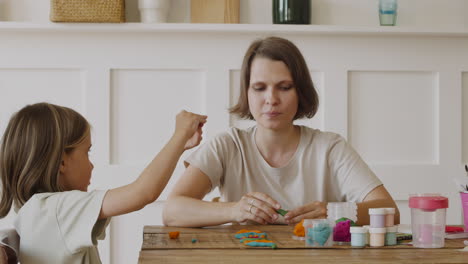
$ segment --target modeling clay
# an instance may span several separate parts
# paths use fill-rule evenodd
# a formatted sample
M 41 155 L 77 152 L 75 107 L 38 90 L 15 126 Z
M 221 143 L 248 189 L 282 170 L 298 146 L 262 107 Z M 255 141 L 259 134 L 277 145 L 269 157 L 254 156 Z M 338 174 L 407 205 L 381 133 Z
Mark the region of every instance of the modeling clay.
M 174 232 L 169 232 L 169 238 L 172 239 L 177 239 L 179 236 L 180 232 L 178 231 L 172 231 Z
M 262 233 L 262 231 L 256 230 L 251 230 L 241 229 L 243 230 L 238 230 L 240 231 L 236 232 L 236 234 L 247 233 L 252 233 L 250 232 L 258 233 Z
M 257 240 L 255 241 L 248 241 L 244 242 L 245 245 L 255 247 L 270 247 L 275 248 L 277 247 L 275 243 L 273 241 L 269 240 Z
M 295 225 L 293 233 L 297 236 L 300 237 L 304 237 L 305 235 L 305 230 L 303 225 L 304 219 L 303 220 Z
M 196 243 L 198 240 L 194 238 L 191 240 L 192 243 Z
M 357 226 L 355 222 L 348 218 L 344 217 L 338 219 L 334 222 L 337 223 L 342 222 L 348 220 L 350 221 L 352 227 L 353 226 Z
M 235 238 L 239 239 L 246 238 L 266 238 L 267 236 L 267 234 L 265 233 L 249 232 L 245 232 L 247 233 L 240 233 L 235 235 Z
M 342 222 L 338 222 L 334 228 L 333 233 L 333 239 L 334 241 L 345 242 L 350 242 L 351 240 L 350 228 L 351 224 L 351 220 L 348 219 L 348 220 Z
M 287 214 L 289 212 L 287 210 L 279 209 L 275 211 L 277 212 L 277 213 L 283 216 Z
M 312 236 L 315 242 L 322 246 L 326 243 L 332 231 L 331 227 L 328 224 L 324 223 L 320 223 L 316 225 L 311 229 Z

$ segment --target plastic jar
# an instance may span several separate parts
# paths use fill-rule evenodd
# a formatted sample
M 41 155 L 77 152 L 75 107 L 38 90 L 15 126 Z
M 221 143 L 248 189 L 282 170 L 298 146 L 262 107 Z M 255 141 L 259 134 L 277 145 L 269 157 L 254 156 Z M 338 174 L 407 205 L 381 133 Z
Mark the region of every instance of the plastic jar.
M 394 226 L 394 220 L 396 209 L 394 208 L 384 208 L 385 210 L 385 227 L 389 227 Z
M 446 216 L 446 208 L 448 208 L 448 198 L 444 197 L 439 194 L 416 194 L 410 195 L 409 206 L 411 209 L 411 219 L 413 238 L 413 246 L 420 248 L 440 248 L 444 247 Z
M 380 247 L 385 245 L 385 237 L 386 229 L 385 227 L 379 228 L 375 228 L 371 227 L 370 229 L 369 227 L 370 239 L 370 243 L 369 243 L 371 247 Z
M 381 228 L 385 227 L 386 211 L 385 208 L 369 208 L 370 222 L 370 227 L 375 228 Z
M 370 225 L 364 225 L 363 228 L 366 228 L 367 232 L 366 230 L 366 245 L 369 245 L 370 236 L 369 231 Z
M 356 247 L 364 247 L 366 244 L 368 231 L 367 230 L 365 227 L 352 227 L 350 228 L 351 238 L 351 246 Z
M 351 235 L 349 231 L 349 228 L 351 225 L 350 221 L 357 222 L 357 208 L 356 203 L 350 202 L 330 202 L 327 206 L 327 219 L 335 223 L 333 231 L 333 240 L 339 244 L 348 244 L 351 240 Z M 345 218 L 350 220 L 348 221 L 343 221 Z
M 385 241 L 385 245 L 388 246 L 392 246 L 397 244 L 396 234 L 397 232 L 397 226 L 386 227 Z
M 305 219 L 303 224 L 305 231 L 305 245 L 308 246 L 318 247 L 333 246 L 332 234 L 333 228 L 333 223 L 326 219 Z

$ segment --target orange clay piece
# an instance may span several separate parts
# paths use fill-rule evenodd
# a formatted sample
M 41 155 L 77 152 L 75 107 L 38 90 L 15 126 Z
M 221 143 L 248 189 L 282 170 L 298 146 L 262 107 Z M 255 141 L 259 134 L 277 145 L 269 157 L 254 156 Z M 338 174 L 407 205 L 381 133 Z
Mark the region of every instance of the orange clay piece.
M 258 233 L 262 233 L 262 231 L 256 230 L 251 230 L 241 229 L 243 230 L 239 230 L 239 231 L 235 233 L 238 234 L 247 233 L 251 232 Z
M 245 244 L 252 242 L 261 242 L 268 243 L 272 243 L 274 242 L 270 240 L 261 239 L 257 240 L 247 240 L 242 242 Z
M 296 236 L 301 237 L 305 237 L 305 230 L 303 224 L 304 220 L 302 220 L 302 221 L 295 225 L 294 230 L 295 231 L 293 231 Z
M 169 232 L 169 238 L 172 239 L 177 239 L 179 236 L 180 232 L 178 231 L 172 231 L 174 232 Z

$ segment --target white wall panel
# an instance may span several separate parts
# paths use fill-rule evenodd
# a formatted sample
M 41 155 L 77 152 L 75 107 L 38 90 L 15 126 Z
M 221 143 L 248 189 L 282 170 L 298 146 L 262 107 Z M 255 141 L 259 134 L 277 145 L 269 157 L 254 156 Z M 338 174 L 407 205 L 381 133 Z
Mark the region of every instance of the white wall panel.
M 438 83 L 437 74 L 429 72 L 390 72 L 350 71 L 349 76 L 349 124 L 348 138 L 350 142 L 369 164 L 435 164 L 438 160 Z
M 194 70 L 112 70 L 111 128 L 111 164 L 137 164 L 152 158 L 160 150 L 173 134 L 175 126 L 175 116 L 183 109 L 193 112 L 200 113 L 204 112 L 202 103 L 205 96 L 203 80 L 203 72 Z
M 26 105 L 41 102 L 46 102 L 58 104 L 72 108 L 83 113 L 84 86 L 85 76 L 84 72 L 78 69 L 48 69 L 24 68 L 6 69 L 4 68 L 0 70 L 0 104 L 1 108 L 0 115 L 0 131 L 4 131 L 11 116 L 15 112 Z
M 468 72 L 463 72 L 462 75 L 462 163 L 468 164 Z

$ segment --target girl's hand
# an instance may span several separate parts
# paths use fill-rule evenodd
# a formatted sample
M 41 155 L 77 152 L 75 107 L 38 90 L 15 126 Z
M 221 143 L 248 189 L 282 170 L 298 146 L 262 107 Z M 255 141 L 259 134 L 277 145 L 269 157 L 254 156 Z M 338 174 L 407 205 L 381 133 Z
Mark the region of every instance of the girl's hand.
M 327 218 L 327 203 L 325 202 L 316 201 L 311 203 L 310 203 L 294 209 L 289 211 L 284 217 L 286 221 L 286 223 L 291 224 L 295 224 L 299 222 L 303 219 L 308 219 Z
M 258 192 L 253 192 L 247 194 L 242 197 L 240 201 L 235 204 L 232 208 L 232 219 L 237 222 L 241 223 L 245 222 L 249 220 L 256 222 L 260 224 L 274 223 L 278 219 L 278 215 L 275 209 L 280 209 L 281 207 L 279 203 L 266 194 Z
M 195 114 L 184 110 L 177 115 L 176 120 L 176 128 L 174 134 L 177 135 L 181 135 L 186 141 L 184 148 L 186 150 L 192 148 L 196 146 L 201 142 L 202 138 L 202 128 L 204 124 L 205 124 L 207 120 L 207 116 Z

